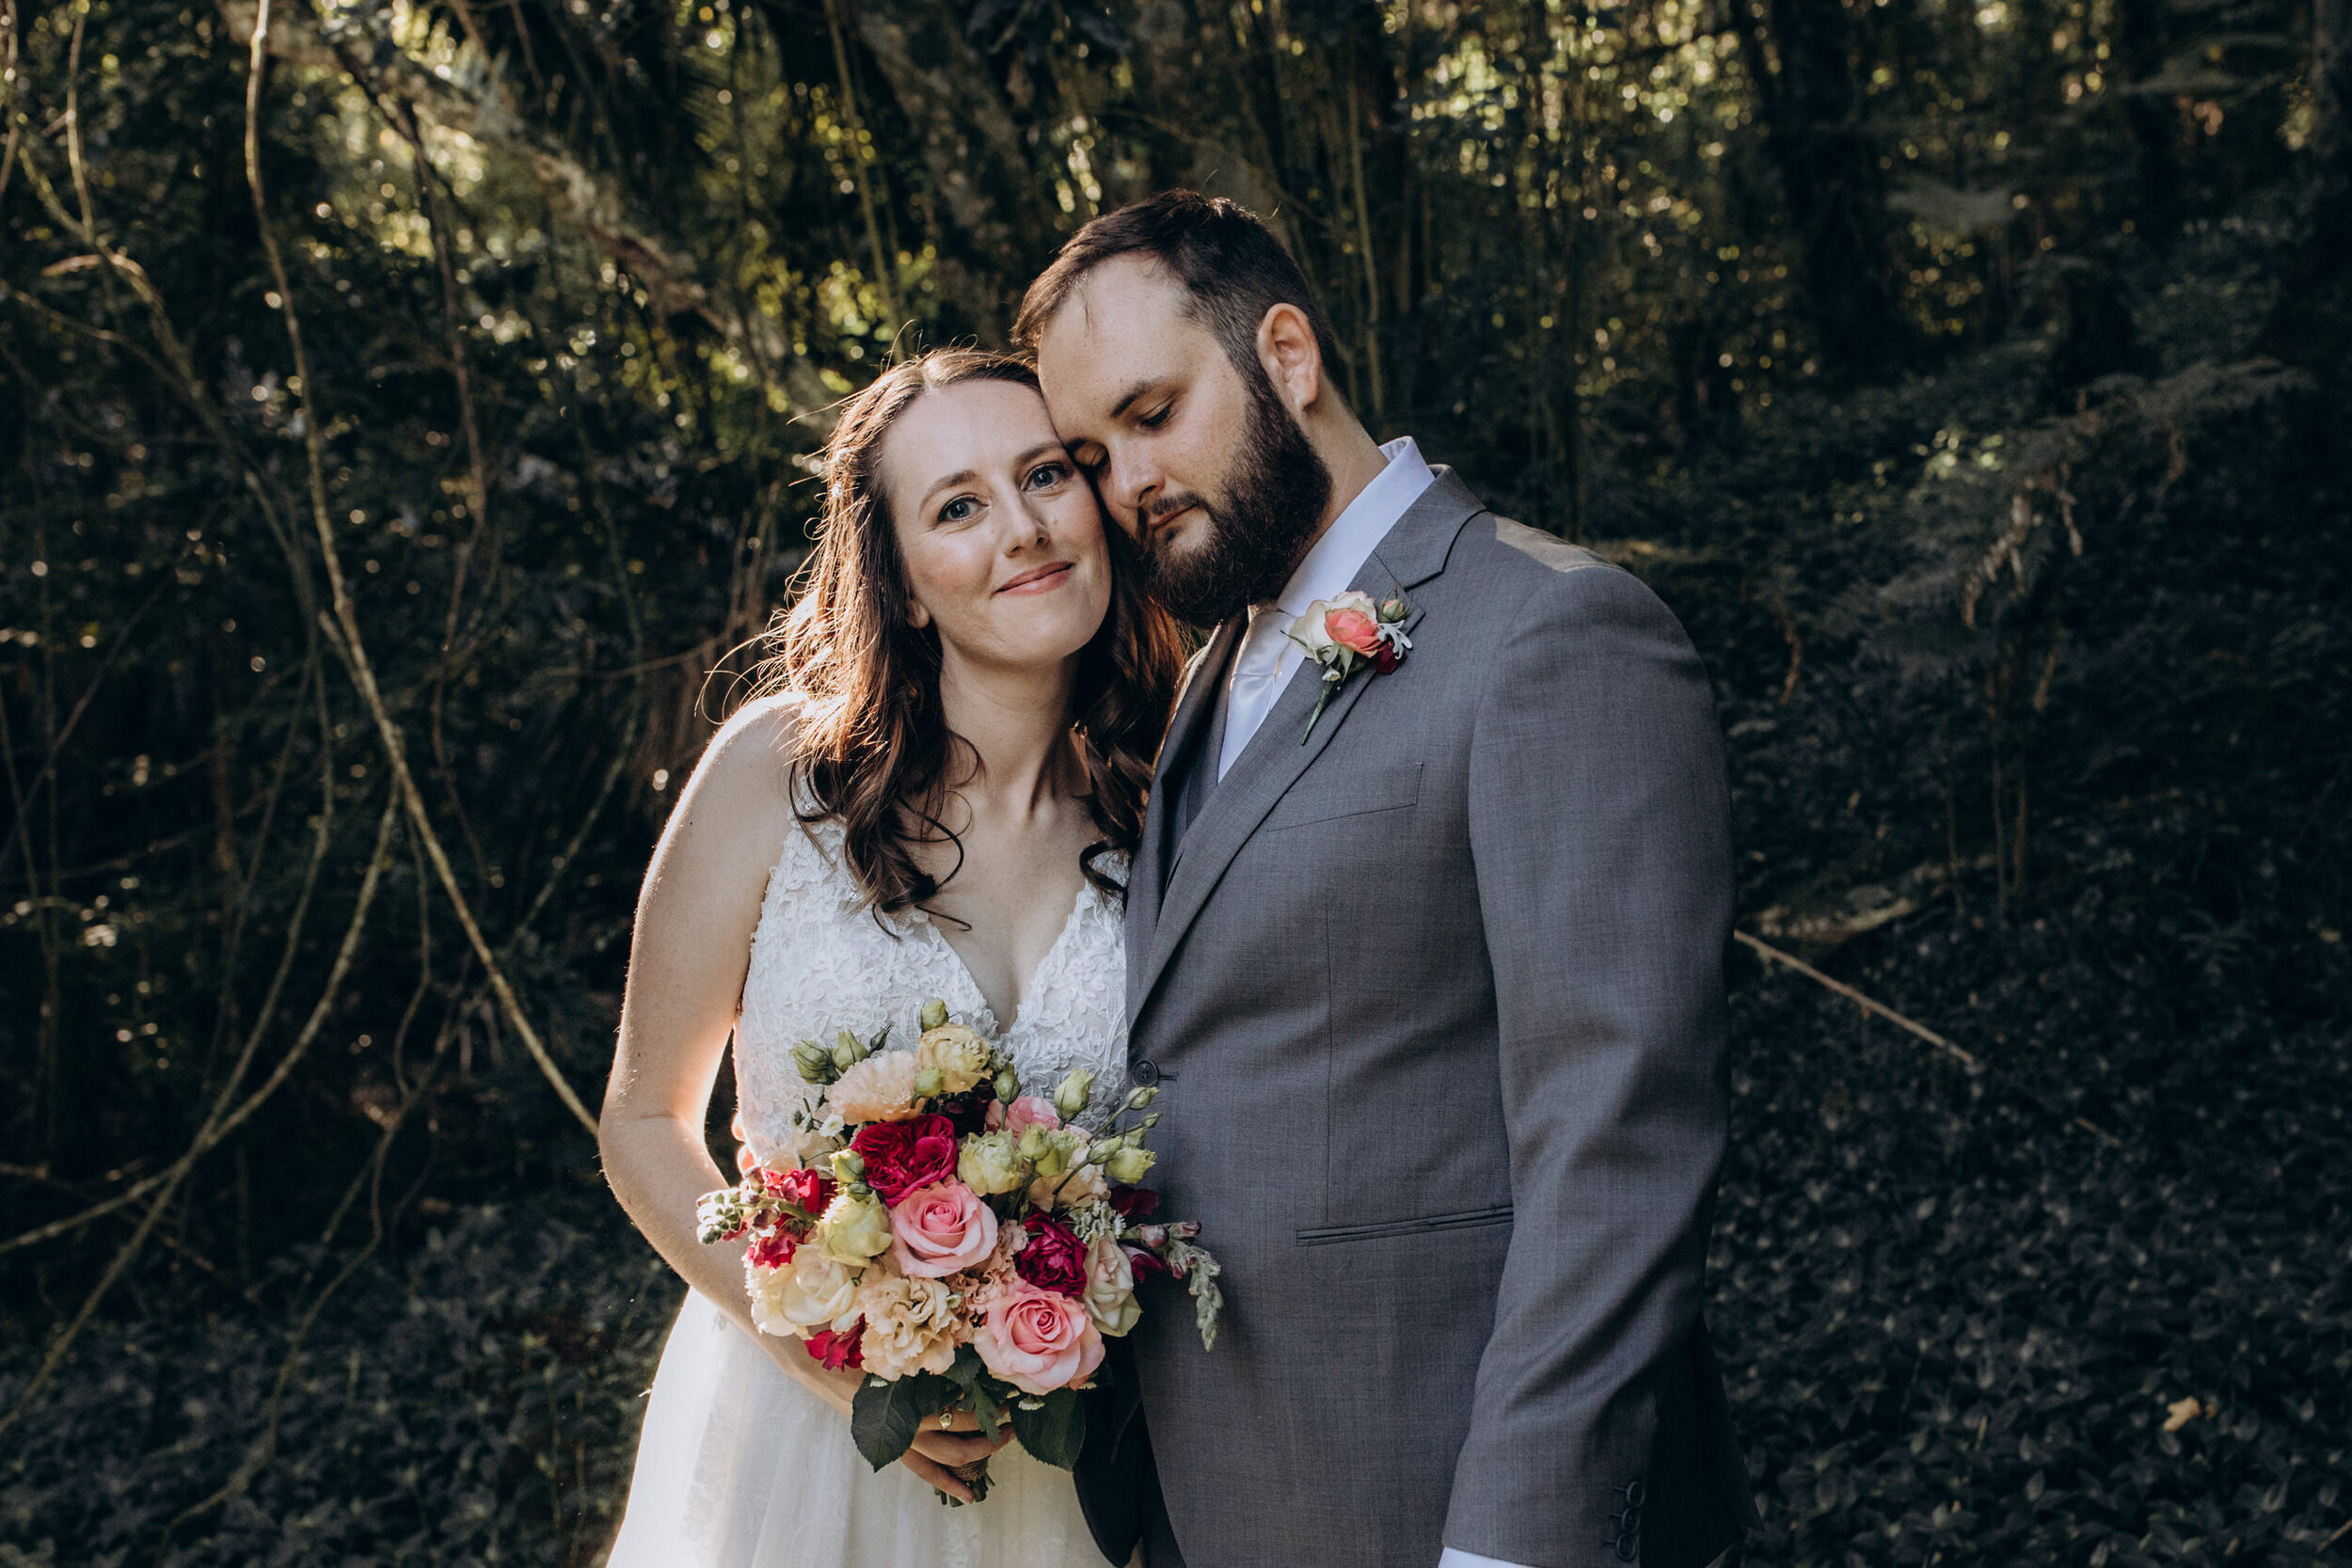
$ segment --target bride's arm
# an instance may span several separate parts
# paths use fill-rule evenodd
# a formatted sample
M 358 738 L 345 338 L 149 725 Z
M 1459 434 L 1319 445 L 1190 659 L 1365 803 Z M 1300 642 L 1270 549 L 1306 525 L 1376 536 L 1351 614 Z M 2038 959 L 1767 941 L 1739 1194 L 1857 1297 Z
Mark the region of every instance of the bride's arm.
M 682 1277 L 756 1340 L 796 1354 L 774 1356 L 787 1371 L 846 1413 L 858 1382 L 855 1373 L 825 1371 L 791 1343 L 758 1334 L 749 1314 L 740 1243 L 704 1246 L 696 1237 L 695 1204 L 701 1195 L 736 1181 L 708 1154 L 703 1133 L 710 1093 L 732 1030 L 767 877 L 793 826 L 783 782 L 788 721 L 781 709 L 771 706 L 740 713 L 717 736 L 680 793 L 641 889 L 615 1057 L 598 1127 L 607 1180 L 642 1233 Z
M 767 879 L 794 824 L 786 782 L 790 717 L 783 705 L 769 703 L 744 709 L 717 736 L 683 789 L 654 854 L 639 900 L 616 1053 L 600 1119 L 599 1143 L 608 1181 L 632 1220 L 669 1265 L 764 1348 L 780 1368 L 847 1416 L 861 1378 L 855 1370 L 827 1370 L 806 1354 L 799 1339 L 760 1334 L 750 1317 L 740 1244 L 705 1245 L 696 1237 L 695 1208 L 699 1196 L 735 1181 L 709 1157 L 703 1134 L 709 1096 L 735 1019 Z M 945 1468 L 993 1451 L 984 1439 L 927 1433 L 906 1463 L 933 1484 L 961 1497 L 969 1494 Z

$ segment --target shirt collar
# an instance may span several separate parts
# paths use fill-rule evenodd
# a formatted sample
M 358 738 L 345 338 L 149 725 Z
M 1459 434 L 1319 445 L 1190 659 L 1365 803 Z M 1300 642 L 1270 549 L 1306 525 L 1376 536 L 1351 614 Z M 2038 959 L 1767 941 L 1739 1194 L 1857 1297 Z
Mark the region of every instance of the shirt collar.
M 1301 561 L 1276 603 L 1293 618 L 1303 615 L 1311 602 L 1331 599 L 1347 590 L 1375 548 L 1436 478 L 1411 436 L 1403 436 L 1382 445 L 1379 450 L 1389 461 L 1383 470 L 1349 503 Z

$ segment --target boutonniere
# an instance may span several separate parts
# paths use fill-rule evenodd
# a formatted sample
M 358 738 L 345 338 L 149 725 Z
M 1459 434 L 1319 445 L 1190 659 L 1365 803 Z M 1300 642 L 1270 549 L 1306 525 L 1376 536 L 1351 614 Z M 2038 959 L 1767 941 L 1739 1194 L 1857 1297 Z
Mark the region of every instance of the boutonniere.
M 1413 645 L 1401 626 L 1411 610 L 1399 593 L 1376 605 L 1367 593 L 1350 590 L 1328 601 L 1316 600 L 1294 624 L 1288 635 L 1322 667 L 1322 689 L 1299 744 L 1306 744 L 1327 703 L 1358 671 L 1369 665 L 1380 675 L 1394 672 Z

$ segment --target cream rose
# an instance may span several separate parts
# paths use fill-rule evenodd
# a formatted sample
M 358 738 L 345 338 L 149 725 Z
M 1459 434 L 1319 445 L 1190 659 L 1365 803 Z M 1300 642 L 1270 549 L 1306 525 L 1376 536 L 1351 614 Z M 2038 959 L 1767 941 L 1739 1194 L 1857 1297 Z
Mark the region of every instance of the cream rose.
M 950 1022 L 922 1033 L 915 1053 L 918 1070 L 931 1070 L 940 1073 L 943 1094 L 965 1094 L 988 1076 L 990 1047 L 973 1028 Z
M 756 1327 L 768 1334 L 800 1336 L 838 1322 L 846 1315 L 853 1317 L 857 1284 L 850 1270 L 811 1245 L 799 1248 L 791 1264 L 778 1269 L 748 1268 L 752 1314 Z
M 1104 1336 L 1123 1337 L 1140 1321 L 1141 1307 L 1135 1295 L 1132 1266 L 1122 1246 L 1110 1236 L 1101 1236 L 1088 1247 L 1084 1303 L 1089 1319 Z

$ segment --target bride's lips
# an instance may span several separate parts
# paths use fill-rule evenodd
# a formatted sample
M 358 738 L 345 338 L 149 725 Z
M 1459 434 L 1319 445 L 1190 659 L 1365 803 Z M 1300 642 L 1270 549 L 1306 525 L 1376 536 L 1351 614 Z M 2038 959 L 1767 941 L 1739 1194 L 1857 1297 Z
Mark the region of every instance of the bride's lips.
M 1062 584 L 1074 569 L 1073 562 L 1061 562 L 1039 567 L 1015 577 L 996 590 L 997 594 L 1032 594 L 1049 592 Z

